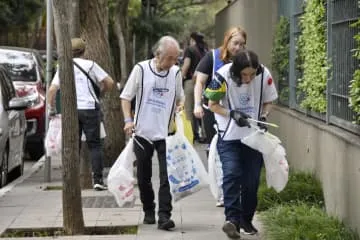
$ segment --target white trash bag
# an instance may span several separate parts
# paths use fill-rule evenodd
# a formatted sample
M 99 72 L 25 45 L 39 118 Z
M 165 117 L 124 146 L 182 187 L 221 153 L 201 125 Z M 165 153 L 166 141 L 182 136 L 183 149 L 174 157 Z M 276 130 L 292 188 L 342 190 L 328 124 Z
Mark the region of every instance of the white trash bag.
M 285 187 L 288 181 L 289 168 L 288 163 L 286 159 L 286 152 L 284 148 L 281 144 L 280 139 L 274 135 L 259 129 L 257 126 L 252 125 L 252 129 L 255 131 L 240 141 L 250 147 L 262 153 L 265 167 L 266 171 L 266 181 L 268 187 L 272 187 L 278 192 L 282 191 Z
M 174 201 L 177 201 L 198 191 L 202 188 L 207 186 L 208 182 L 208 178 L 207 173 L 200 157 L 192 145 L 184 135 L 183 127 L 180 116 L 176 115 L 176 122 L 177 130 L 175 134 L 166 138 L 166 145 L 167 149 L 166 153 L 168 178 L 170 186 L 171 193 Z
M 223 196 L 223 192 L 222 187 L 223 177 L 222 166 L 219 155 L 217 150 L 218 134 L 215 134 L 211 142 L 209 150 L 208 163 L 208 170 L 209 182 L 210 190 L 215 199 L 216 200 L 220 200 Z
M 49 124 L 48 130 L 46 134 L 45 143 L 45 148 L 48 156 L 56 156 L 60 154 L 61 154 L 62 144 L 62 140 L 61 115 L 59 114 L 50 119 Z
M 264 131 L 252 126 L 254 130 L 254 132 L 247 136 L 242 139 L 241 142 L 250 147 L 264 154 L 271 154 L 281 142 L 279 138 L 274 135 Z
M 279 144 L 273 153 L 269 154 L 263 154 L 264 163 L 266 171 L 266 179 L 267 185 L 268 187 L 272 187 L 278 192 L 282 191 L 285 187 L 288 181 L 289 169 L 288 163 L 285 157 L 286 156 L 285 149 Z
M 136 199 L 134 192 L 134 187 L 135 179 L 133 176 L 133 163 L 136 159 L 135 154 L 133 150 L 134 143 L 133 142 L 133 138 L 131 138 L 111 168 L 107 177 L 108 189 L 114 196 L 117 203 L 119 207 L 133 207 Z

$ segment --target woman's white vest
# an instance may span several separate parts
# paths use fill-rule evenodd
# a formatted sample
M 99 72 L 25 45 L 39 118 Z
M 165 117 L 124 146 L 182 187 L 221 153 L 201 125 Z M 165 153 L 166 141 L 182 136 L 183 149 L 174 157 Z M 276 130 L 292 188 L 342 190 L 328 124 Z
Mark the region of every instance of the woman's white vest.
M 176 66 L 171 67 L 168 71 L 166 75 L 162 76 L 154 72 L 150 67 L 150 60 L 149 60 L 138 63 L 142 71 L 142 80 L 140 81 L 142 91 L 140 96 L 136 99 L 139 103 L 135 118 L 135 134 L 141 136 L 145 137 L 152 141 L 164 139 L 168 136 L 168 132 L 171 116 L 175 108 L 176 88 L 176 76 L 179 72 L 179 68 Z
M 224 106 L 225 108 L 233 110 L 239 110 L 250 115 L 254 119 L 258 119 L 261 109 L 262 103 L 260 103 L 262 96 L 262 92 L 263 74 L 258 75 L 248 84 L 242 84 L 239 86 L 231 79 L 230 74 L 230 68 L 233 63 L 230 63 L 221 68 L 218 72 L 225 80 L 227 85 L 226 95 L 220 100 L 220 104 Z M 229 117 L 225 117 L 219 114 L 215 114 L 215 118 L 217 122 L 220 135 L 224 140 L 240 140 L 247 136 L 255 130 L 253 128 L 243 127 L 239 127 L 234 120 Z

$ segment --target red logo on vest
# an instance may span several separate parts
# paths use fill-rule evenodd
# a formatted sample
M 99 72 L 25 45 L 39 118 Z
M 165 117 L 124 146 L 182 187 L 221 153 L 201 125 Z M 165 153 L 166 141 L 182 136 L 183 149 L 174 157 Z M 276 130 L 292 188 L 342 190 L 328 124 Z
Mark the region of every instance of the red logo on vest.
M 272 78 L 269 78 L 267 82 L 269 86 L 270 85 L 271 85 L 273 81 Z

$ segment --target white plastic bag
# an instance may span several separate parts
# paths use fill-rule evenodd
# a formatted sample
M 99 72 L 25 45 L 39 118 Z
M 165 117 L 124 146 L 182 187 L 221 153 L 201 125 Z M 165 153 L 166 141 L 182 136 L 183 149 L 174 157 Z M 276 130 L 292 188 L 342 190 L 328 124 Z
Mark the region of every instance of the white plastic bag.
M 278 192 L 282 191 L 285 187 L 288 181 L 289 168 L 288 163 L 285 157 L 286 156 L 285 149 L 279 144 L 278 144 L 275 150 L 270 154 L 263 154 L 264 163 L 266 170 L 266 177 L 267 185 L 268 187 L 272 187 Z
M 133 142 L 133 138 L 131 138 L 111 168 L 107 177 L 108 189 L 114 196 L 117 203 L 119 207 L 133 207 L 136 199 L 134 192 L 134 186 L 135 180 L 133 176 L 133 163 L 136 158 L 133 149 L 134 144 Z
M 172 136 L 166 137 L 167 157 L 167 170 L 171 193 L 174 201 L 177 201 L 198 191 L 202 188 L 207 186 L 208 182 L 208 177 L 204 166 L 197 152 L 184 135 L 183 127 L 180 116 L 176 115 L 176 119 L 177 132 Z
M 272 187 L 278 192 L 282 191 L 285 187 L 287 183 L 288 179 L 289 166 L 285 157 L 286 155 L 285 149 L 282 147 L 280 139 L 274 135 L 267 132 L 264 132 L 255 126 L 251 126 L 255 131 L 240 141 L 250 147 L 262 153 L 264 161 L 266 172 L 266 179 L 268 187 Z
M 48 156 L 55 156 L 60 154 L 61 153 L 62 143 L 61 144 L 62 138 L 61 120 L 61 116 L 60 114 L 51 118 L 49 122 L 49 126 L 48 130 L 46 134 L 45 143 L 45 148 Z
M 210 190 L 212 194 L 216 200 L 220 200 L 223 196 L 223 192 L 222 187 L 223 177 L 222 166 L 219 155 L 217 150 L 218 134 L 215 134 L 211 142 L 209 150 L 208 163 L 208 171 Z
M 262 132 L 264 131 L 258 129 L 254 129 L 254 132 L 249 135 L 241 140 L 241 142 L 250 147 L 264 154 L 271 154 L 281 142 L 279 138 L 274 135 L 273 135 L 268 132 Z

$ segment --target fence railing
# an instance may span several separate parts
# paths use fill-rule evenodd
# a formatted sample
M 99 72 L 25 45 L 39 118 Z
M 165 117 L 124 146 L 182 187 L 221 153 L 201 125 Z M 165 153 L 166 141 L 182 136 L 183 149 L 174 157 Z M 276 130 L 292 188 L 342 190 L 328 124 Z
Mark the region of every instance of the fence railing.
M 301 32 L 299 25 L 299 20 L 303 13 L 304 0 L 292 0 L 288 2 L 283 0 L 279 0 L 279 15 L 289 16 L 290 26 L 290 44 L 288 85 L 283 83 L 279 85 L 280 103 L 308 115 L 345 129 L 360 135 L 360 126 L 353 122 L 355 114 L 349 106 L 349 87 L 352 76 L 359 63 L 352 55 L 352 51 L 355 47 L 355 41 L 353 38 L 356 33 L 356 29 L 349 26 L 359 18 L 360 14 L 358 6 L 358 1 L 352 0 L 327 0 L 326 4 L 327 12 L 326 27 L 327 25 L 327 57 L 330 64 L 330 68 L 328 72 L 327 91 L 327 110 L 326 114 L 321 114 L 301 108 L 300 104 L 303 98 L 301 91 L 298 91 L 298 80 L 302 75 L 297 66 L 297 52 L 296 48 L 297 44 L 297 40 Z

